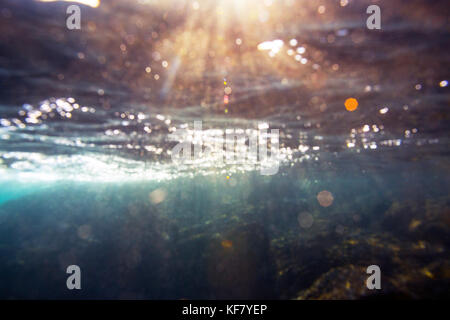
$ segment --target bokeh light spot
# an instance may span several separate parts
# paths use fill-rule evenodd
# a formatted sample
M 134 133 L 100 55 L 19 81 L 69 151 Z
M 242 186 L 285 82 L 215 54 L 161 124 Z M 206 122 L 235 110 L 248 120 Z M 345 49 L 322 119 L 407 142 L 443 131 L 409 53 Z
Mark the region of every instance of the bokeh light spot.
M 158 204 L 164 201 L 166 197 L 167 193 L 164 189 L 157 189 L 150 193 L 149 198 L 150 196 L 150 201 L 154 204 Z
M 334 198 L 332 194 L 328 191 L 324 190 L 320 192 L 319 192 L 317 196 L 317 199 L 319 203 L 322 207 L 327 207 L 331 206 L 334 200 Z
M 232 92 L 232 88 L 230 87 L 226 87 L 224 90 L 224 91 L 226 95 L 230 95 Z
M 352 98 L 348 98 L 345 102 L 345 106 L 347 110 L 351 112 L 357 109 L 359 104 L 357 100 L 358 99 Z
M 92 230 L 91 226 L 89 225 L 82 225 L 77 229 L 77 233 L 78 237 L 84 240 L 88 240 L 91 238 Z
M 233 244 L 232 241 L 228 240 L 223 240 L 221 243 L 222 247 L 225 248 L 232 248 Z
M 305 229 L 310 228 L 312 225 L 314 220 L 311 214 L 307 212 L 302 212 L 298 217 L 298 222 L 301 227 Z

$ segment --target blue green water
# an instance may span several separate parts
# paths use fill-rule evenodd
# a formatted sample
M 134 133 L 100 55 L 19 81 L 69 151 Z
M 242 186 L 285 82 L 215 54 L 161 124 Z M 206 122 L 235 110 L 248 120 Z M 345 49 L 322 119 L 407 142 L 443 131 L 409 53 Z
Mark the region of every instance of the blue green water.
M 65 26 L 67 2 L 44 3 L 30 0 L 4 0 L 0 5 L 0 232 L 0 299 L 293 299 L 448 298 L 450 233 L 448 80 L 449 42 L 445 1 L 379 1 L 383 16 L 382 31 L 368 31 L 365 25 L 367 1 L 323 1 L 321 9 L 309 1 L 235 2 L 198 1 L 198 6 L 184 1 L 129 2 L 120 0 L 104 2 L 97 8 L 82 6 L 82 30 L 70 32 Z M 279 129 L 279 149 L 269 148 L 278 170 L 271 175 L 261 175 L 261 162 L 249 156 L 244 162 L 222 161 L 205 151 L 200 159 L 183 164 L 172 159 L 172 151 L 178 142 L 192 141 L 219 153 L 222 149 L 210 135 L 231 131 L 261 137 L 261 130 Z M 382 276 L 382 290 L 369 290 L 366 286 L 367 266 L 379 265 Z M 66 268 L 72 264 L 81 268 L 81 290 L 68 290 Z M 350 96 L 358 100 L 358 109 L 348 112 L 344 103 Z M 236 154 L 250 151 L 249 139 L 242 148 Z M 202 129 L 195 128 L 195 121 L 202 121 Z M 264 50 L 271 42 L 279 47 Z

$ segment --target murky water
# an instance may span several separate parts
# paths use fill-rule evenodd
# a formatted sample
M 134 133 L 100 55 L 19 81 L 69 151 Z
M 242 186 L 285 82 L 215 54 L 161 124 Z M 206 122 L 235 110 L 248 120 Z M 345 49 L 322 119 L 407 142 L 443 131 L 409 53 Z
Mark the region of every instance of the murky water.
M 0 5 L 0 292 L 0 298 L 213 299 L 239 298 L 304 299 L 418 298 L 443 297 L 448 295 L 450 262 L 447 251 L 450 245 L 448 104 L 449 56 L 448 6 L 445 1 L 376 1 L 382 10 L 382 30 L 366 29 L 366 8 L 372 1 L 188 1 L 102 1 L 98 7 L 81 6 L 81 30 L 66 29 L 66 2 L 4 1 Z M 238 162 L 222 157 L 223 144 L 217 144 L 214 135 L 221 137 L 232 131 L 258 138 L 274 129 L 279 129 L 278 149 L 268 136 L 270 156 L 277 169 L 272 175 L 261 175 L 262 164 L 256 156 Z M 173 148 L 182 141 L 213 150 L 196 160 L 182 163 L 172 160 Z M 82 291 L 66 289 L 66 267 L 77 264 L 82 269 Z M 367 266 L 379 265 L 382 275 L 382 290 L 366 289 Z M 251 151 L 248 138 L 235 155 Z

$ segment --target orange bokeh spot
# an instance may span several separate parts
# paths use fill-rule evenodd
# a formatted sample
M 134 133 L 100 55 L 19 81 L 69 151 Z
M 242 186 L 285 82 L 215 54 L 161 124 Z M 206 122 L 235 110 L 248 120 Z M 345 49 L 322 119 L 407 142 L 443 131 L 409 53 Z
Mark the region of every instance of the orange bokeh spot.
M 233 246 L 232 241 L 228 240 L 223 240 L 221 243 L 222 247 L 227 248 L 231 248 Z
M 326 190 L 322 190 L 324 191 L 319 192 L 317 196 L 317 199 L 319 203 L 322 207 L 327 207 L 331 206 L 334 200 L 332 193 Z
M 358 105 L 358 101 L 354 98 L 348 98 L 345 102 L 345 106 L 348 111 L 353 111 L 357 109 Z

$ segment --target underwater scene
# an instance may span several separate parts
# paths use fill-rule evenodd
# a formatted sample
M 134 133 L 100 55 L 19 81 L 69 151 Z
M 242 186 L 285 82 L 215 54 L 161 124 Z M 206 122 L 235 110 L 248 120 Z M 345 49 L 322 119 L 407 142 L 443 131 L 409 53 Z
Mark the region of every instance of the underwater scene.
M 450 60 L 449 1 L 442 0 L 86 0 L 80 1 L 0 0 L 0 300 L 8 299 L 222 299 L 422 299 L 449 298 L 450 286 L 450 134 L 449 102 Z

